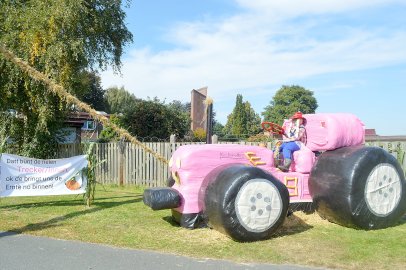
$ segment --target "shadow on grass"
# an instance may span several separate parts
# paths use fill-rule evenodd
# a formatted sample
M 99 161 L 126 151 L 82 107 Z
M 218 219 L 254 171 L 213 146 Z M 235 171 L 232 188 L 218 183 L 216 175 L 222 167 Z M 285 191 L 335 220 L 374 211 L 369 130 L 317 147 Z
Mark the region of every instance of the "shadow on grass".
M 162 218 L 163 220 L 167 222 L 174 227 L 180 227 L 180 226 L 175 220 L 172 216 L 166 216 Z
M 97 212 L 116 207 L 127 204 L 136 203 L 142 201 L 142 196 L 136 196 L 134 199 L 117 202 L 104 202 L 106 201 L 101 202 L 99 201 L 107 198 L 95 199 L 94 203 L 92 208 L 84 209 L 86 210 L 72 212 L 65 215 L 59 216 L 46 221 L 37 223 L 29 224 L 20 228 L 13 229 L 6 232 L 1 233 L 0 237 L 10 236 L 16 233 L 21 233 L 33 231 L 39 231 L 45 229 L 56 227 L 60 226 L 60 222 L 68 220 L 76 217 L 85 215 Z M 83 204 L 82 200 L 80 204 Z M 58 206 L 53 204 L 52 206 Z M 74 205 L 80 205 L 79 204 Z
M 288 217 L 286 217 L 285 221 L 282 226 L 278 229 L 273 237 L 279 237 L 297 234 L 301 233 L 313 228 L 314 227 L 308 224 L 300 218 L 293 214 Z M 175 220 L 172 216 L 166 216 L 162 218 L 162 219 L 167 222 L 174 227 L 180 227 L 180 226 Z M 202 224 L 202 226 L 195 229 L 203 228 L 207 228 L 207 226 Z
M 43 207 L 64 206 L 77 206 L 84 205 L 84 202 L 82 198 L 78 196 L 71 200 L 50 201 L 42 202 L 35 202 L 18 204 L 6 205 L 0 206 L 0 209 L 8 209 L 10 210 L 17 209 L 31 208 L 36 207 L 34 208 Z M 142 196 L 140 195 L 135 195 L 129 196 L 131 195 L 126 196 L 104 197 L 100 197 L 95 199 L 95 205 L 99 201 L 114 199 L 128 198 L 132 198 Z M 80 196 L 82 196 L 81 193 Z
M 276 232 L 274 236 L 275 237 L 279 237 L 293 235 L 304 232 L 308 230 L 313 228 L 314 227 L 308 224 L 296 215 L 292 214 L 286 218 L 283 224 Z

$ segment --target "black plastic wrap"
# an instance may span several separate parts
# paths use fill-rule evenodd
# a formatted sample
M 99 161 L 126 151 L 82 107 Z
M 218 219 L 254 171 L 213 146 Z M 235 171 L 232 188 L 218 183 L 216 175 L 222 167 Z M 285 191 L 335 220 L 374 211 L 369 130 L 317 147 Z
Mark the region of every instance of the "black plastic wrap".
M 236 241 L 246 242 L 262 240 L 269 238 L 282 224 L 287 214 L 289 203 L 289 194 L 287 188 L 273 176 L 266 172 L 256 167 L 251 167 L 244 165 L 232 165 L 216 169 L 211 175 L 212 179 L 208 185 L 205 194 L 205 215 L 208 219 L 209 226 L 219 231 L 228 235 Z M 238 194 L 243 185 L 250 180 L 259 178 L 269 181 L 276 186 L 281 198 L 282 204 L 281 212 L 276 221 L 273 225 L 264 231 L 258 231 L 256 232 L 247 230 L 241 223 L 235 209 L 235 201 Z
M 173 177 L 172 178 L 172 174 L 167 180 L 166 182 L 166 186 L 168 187 L 172 187 L 175 183 L 175 181 Z
M 352 227 L 364 229 L 375 229 L 384 228 L 392 225 L 402 217 L 406 211 L 406 184 L 404 174 L 397 160 L 390 154 L 381 148 L 375 147 L 352 146 L 338 149 L 333 151 L 327 151 L 320 156 L 312 170 L 309 181 L 309 188 L 316 209 L 321 216 L 331 221 L 348 227 Z M 400 197 L 400 201 L 392 211 L 385 215 L 378 215 L 371 211 L 366 202 L 366 186 L 367 180 L 374 168 L 381 164 L 390 164 L 387 166 L 392 166 L 400 179 L 401 192 Z
M 149 188 L 144 191 L 143 198 L 144 204 L 150 207 L 154 210 L 170 209 L 179 207 L 181 203 L 182 198 L 178 191 L 172 188 L 167 187 L 159 188 Z
M 203 218 L 203 214 L 201 213 L 191 213 L 189 214 L 185 213 L 181 213 L 173 209 L 172 210 L 172 216 L 174 219 L 181 227 L 189 229 L 202 228 L 207 227 L 207 225 Z

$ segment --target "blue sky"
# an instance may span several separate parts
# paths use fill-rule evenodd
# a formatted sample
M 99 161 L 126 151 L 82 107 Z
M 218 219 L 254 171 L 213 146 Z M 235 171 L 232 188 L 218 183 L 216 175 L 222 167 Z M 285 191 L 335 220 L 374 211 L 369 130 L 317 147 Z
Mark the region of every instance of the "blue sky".
M 184 0 L 133 0 L 130 8 L 126 8 L 128 27 L 134 36 L 134 43 L 126 47 L 121 75 L 115 75 L 110 69 L 102 73 L 103 87 L 122 86 L 140 98 L 155 97 L 169 101 L 173 100 L 190 101 L 190 90 L 208 86 L 209 95 L 214 99 L 217 119 L 224 124 L 235 103 L 236 94 L 242 94 L 245 100 L 249 101 L 257 113 L 261 113 L 281 86 L 297 84 L 313 91 L 319 105 L 317 112 L 350 112 L 356 114 L 368 128 L 376 128 L 378 135 L 406 135 L 405 107 L 406 103 L 406 1 L 401 0 Z

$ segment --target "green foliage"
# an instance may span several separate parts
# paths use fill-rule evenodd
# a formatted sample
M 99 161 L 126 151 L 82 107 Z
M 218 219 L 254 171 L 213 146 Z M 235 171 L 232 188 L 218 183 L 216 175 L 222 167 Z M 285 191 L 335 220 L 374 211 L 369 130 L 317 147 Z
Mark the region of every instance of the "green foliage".
M 213 126 L 213 134 L 219 135 L 222 134 L 224 128 L 224 124 L 223 126 L 220 122 L 215 121 L 214 125 Z
M 84 89 L 83 92 L 85 93 L 80 98 L 80 100 L 90 105 L 94 109 L 98 111 L 106 111 L 106 103 L 104 97 L 106 90 L 103 89 L 101 85 L 101 79 L 96 72 L 83 72 L 81 84 Z
M 179 138 L 183 138 L 188 132 L 190 128 L 190 104 L 175 100 L 167 104 L 156 98 L 147 100 L 139 99 L 122 87 L 121 88 L 114 87 L 107 89 L 105 99 L 108 113 L 114 113 L 118 116 L 112 118 L 118 125 L 127 129 L 132 135 L 149 140 L 159 140 L 169 138 L 171 134 L 175 134 Z M 108 129 L 102 132 L 102 139 L 110 140 L 115 138 L 115 132 Z
M 193 131 L 193 141 L 206 141 L 206 131 L 202 128 L 198 128 Z
M 100 143 L 104 143 L 112 141 L 116 141 L 120 140 L 120 138 L 118 134 L 114 129 L 109 126 L 105 127 L 104 127 L 99 136 L 99 141 Z M 122 123 L 121 117 L 115 114 L 111 114 L 113 115 L 110 115 L 110 122 L 115 124 L 119 126 L 120 126 L 124 125 Z
M 168 106 L 171 110 L 180 112 L 188 114 L 190 114 L 191 104 L 190 102 L 182 103 L 182 102 L 178 100 L 174 100 L 168 104 Z
M 253 109 L 248 101 L 243 102 L 243 96 L 239 94 L 236 98 L 236 104 L 234 108 L 232 113 L 228 116 L 226 125 L 223 130 L 225 134 L 244 137 L 248 137 L 249 134 L 255 134 L 261 131 L 260 123 L 261 125 L 261 120 L 259 116 Z
M 96 167 L 100 165 L 100 164 L 105 161 L 97 162 L 97 158 L 95 154 L 94 153 L 94 147 L 95 143 L 91 143 L 87 144 L 84 144 L 83 147 L 85 153 L 88 161 L 88 166 L 84 170 L 85 175 L 86 173 L 87 181 L 86 191 L 83 195 L 84 201 L 87 206 L 90 207 L 94 200 L 95 196 L 96 184 L 97 184 L 95 171 Z
M 6 152 L 7 142 L 8 138 L 5 134 L 5 133 L 4 129 L 0 129 L 0 155 L 5 152 Z
M 4 112 L 0 112 L 0 129 L 4 130 L 4 134 L 3 137 L 8 137 L 8 143 L 4 147 L 7 152 L 39 158 L 45 158 L 54 157 L 57 140 L 55 135 L 57 130 L 63 126 L 61 124 L 63 120 L 60 116 L 55 114 L 53 119 L 48 119 L 46 122 L 37 115 L 32 115 L 29 117 L 21 113 L 11 110 L 8 110 Z M 55 130 L 54 134 L 50 134 L 50 130 Z
M 76 95 L 84 95 L 83 77 L 86 70 L 96 67 L 105 68 L 112 65 L 114 69 L 118 70 L 121 64 L 120 59 L 124 45 L 132 40 L 132 36 L 125 26 L 124 21 L 125 13 L 121 10 L 121 0 L 88 0 L 84 1 L 68 0 L 64 1 L 54 0 L 16 0 L 14 1 L 2 1 L 0 5 L 0 42 L 32 66 Z M 55 141 L 54 135 L 62 126 L 70 107 L 66 102 L 50 92 L 41 84 L 33 80 L 26 74 L 0 56 L 0 113 L 12 109 L 17 110 L 17 117 L 9 121 L 0 121 L 0 127 L 6 127 L 7 134 L 11 139 L 18 154 L 40 158 L 52 157 Z
M 300 86 L 293 85 L 291 86 L 282 86 L 282 88 L 277 91 L 269 105 L 265 107 L 265 111 L 262 113 L 265 121 L 270 121 L 279 124 L 283 124 L 284 119 L 291 117 L 295 112 L 300 111 L 305 114 L 310 113 L 314 113 L 318 106 L 317 101 L 313 95 L 313 92 L 306 89 Z
M 174 134 L 181 138 L 187 134 L 190 126 L 190 117 L 188 113 L 182 112 L 175 109 L 156 99 L 152 100 L 140 100 L 133 106 L 126 111 L 123 116 L 123 123 L 133 135 L 144 138 L 157 139 L 167 139 L 172 134 Z
M 122 113 L 122 114 L 134 107 L 139 100 L 132 94 L 131 94 L 123 87 L 119 88 L 117 87 L 112 87 L 107 89 L 105 96 L 106 110 L 106 112 L 113 114 L 113 113 L 117 114 Z
M 264 143 L 273 142 L 275 139 L 272 137 L 266 135 L 262 133 L 254 135 L 253 135 L 248 138 L 247 141 L 250 142 L 260 142 Z

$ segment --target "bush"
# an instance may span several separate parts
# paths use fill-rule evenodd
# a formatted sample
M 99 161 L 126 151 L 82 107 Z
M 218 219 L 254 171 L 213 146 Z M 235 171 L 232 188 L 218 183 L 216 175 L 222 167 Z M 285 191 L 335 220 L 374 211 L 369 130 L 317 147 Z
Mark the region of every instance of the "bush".
M 264 142 L 262 143 L 272 142 L 275 138 L 268 136 L 262 133 L 254 135 L 253 135 L 248 138 L 247 141 L 250 142 Z
M 196 141 L 205 141 L 206 139 L 206 131 L 202 128 L 197 128 L 197 129 L 193 131 L 193 140 Z

